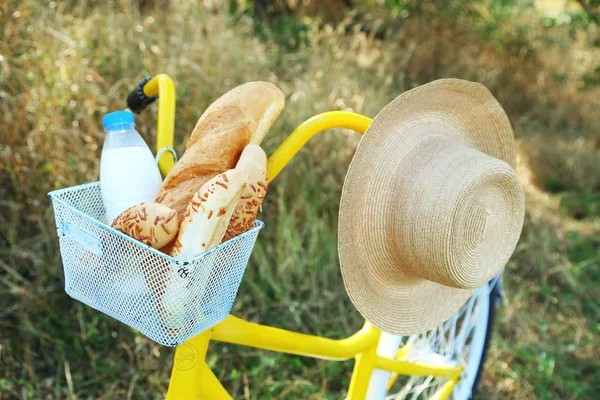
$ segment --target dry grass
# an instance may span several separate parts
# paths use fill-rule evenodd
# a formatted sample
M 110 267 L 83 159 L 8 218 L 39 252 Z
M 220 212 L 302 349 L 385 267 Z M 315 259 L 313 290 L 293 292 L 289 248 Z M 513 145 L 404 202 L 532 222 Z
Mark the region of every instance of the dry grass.
M 0 388 L 3 398 L 161 398 L 166 391 L 173 353 L 111 319 L 68 298 L 61 290 L 43 294 L 63 279 L 47 191 L 97 179 L 102 136 L 100 118 L 106 112 L 124 107 L 125 94 L 143 77 L 165 71 L 174 78 L 178 92 L 176 144 L 181 154 L 183 142 L 206 106 L 226 90 L 245 81 L 260 79 L 276 83 L 287 95 L 287 107 L 263 144 L 271 153 L 290 130 L 306 118 L 323 111 L 345 109 L 373 116 L 392 98 L 407 89 L 443 76 L 477 80 L 487 85 L 509 112 L 519 143 L 519 171 L 526 186 L 528 209 L 523 237 L 506 273 L 508 301 L 501 310 L 483 384 L 485 398 L 592 398 L 599 389 L 598 360 L 600 253 L 599 229 L 600 172 L 599 90 L 582 92 L 576 78 L 588 70 L 599 53 L 585 46 L 585 38 L 570 40 L 561 27 L 541 35 L 534 14 L 526 34 L 515 28 L 517 22 L 504 22 L 502 50 L 496 41 L 482 41 L 474 28 L 463 22 L 450 23 L 414 16 L 388 29 L 385 40 L 342 26 L 309 29 L 312 45 L 292 54 L 274 43 L 257 40 L 244 17 L 234 25 L 227 13 L 195 4 L 172 5 L 165 15 L 150 11 L 144 16 L 126 0 L 91 7 L 85 2 L 41 4 L 29 0 L 0 4 L 0 113 L 3 122 L 0 134 L 0 312 L 42 295 L 0 319 Z M 335 247 L 337 208 L 343 178 L 358 138 L 347 132 L 330 132 L 310 142 L 273 185 L 262 215 L 266 223 L 234 306 L 234 314 L 254 321 L 334 337 L 350 334 L 362 324 L 343 290 Z M 350 363 L 332 363 L 220 345 L 211 347 L 209 362 L 226 387 L 239 398 L 244 398 L 245 374 L 252 398 L 342 398 L 349 382 Z M 155 112 L 137 117 L 138 128 L 149 142 L 155 139 Z M 564 41 L 565 47 L 549 46 L 543 38 Z M 555 75 L 568 74 L 567 83 L 556 82 Z

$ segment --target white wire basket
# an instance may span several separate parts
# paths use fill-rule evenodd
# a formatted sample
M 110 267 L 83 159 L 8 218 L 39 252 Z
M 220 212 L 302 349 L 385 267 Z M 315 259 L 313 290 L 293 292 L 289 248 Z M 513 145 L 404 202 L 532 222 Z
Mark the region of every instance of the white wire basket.
M 120 232 L 107 225 L 99 181 L 51 192 L 47 195 L 52 199 L 62 258 L 65 278 L 65 290 L 69 296 L 120 321 L 137 330 L 158 343 L 167 346 L 176 346 L 217 324 L 228 316 L 235 298 L 259 231 L 265 225 L 260 221 L 256 221 L 250 230 L 212 249 L 191 261 L 179 261 Z

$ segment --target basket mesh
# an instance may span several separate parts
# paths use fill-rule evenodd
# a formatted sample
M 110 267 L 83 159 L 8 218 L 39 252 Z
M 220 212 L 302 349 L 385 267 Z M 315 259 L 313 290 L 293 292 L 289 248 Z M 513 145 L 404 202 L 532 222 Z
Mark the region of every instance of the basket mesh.
M 107 226 L 99 181 L 52 192 L 48 194 L 53 203 L 65 278 L 65 290 L 72 297 L 136 329 L 158 343 L 167 346 L 175 346 L 210 328 L 227 317 L 230 311 L 259 231 L 263 226 L 262 222 L 256 221 L 251 230 L 210 250 L 201 256 L 188 262 L 176 260 Z

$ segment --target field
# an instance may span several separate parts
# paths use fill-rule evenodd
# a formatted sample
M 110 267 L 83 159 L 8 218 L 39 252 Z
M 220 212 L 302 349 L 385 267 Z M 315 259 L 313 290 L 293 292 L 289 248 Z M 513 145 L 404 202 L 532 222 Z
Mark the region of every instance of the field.
M 549 15 L 543 9 L 504 1 L 473 1 L 473 5 L 445 6 L 439 1 L 423 6 L 386 9 L 376 1 L 365 1 L 357 10 L 327 17 L 310 12 L 269 15 L 273 23 L 264 23 L 234 1 L 227 6 L 215 1 L 171 3 L 168 7 L 161 2 L 95 1 L 48 2 L 0 1 L 0 399 L 161 399 L 166 393 L 174 352 L 66 295 L 52 209 L 46 194 L 51 190 L 97 180 L 104 133 L 100 121 L 105 113 L 123 108 L 126 95 L 142 77 L 166 72 L 174 79 L 177 90 L 176 146 L 180 155 L 196 121 L 212 101 L 235 85 L 252 80 L 273 81 L 286 95 L 286 108 L 262 144 L 269 155 L 301 121 L 326 110 L 350 110 L 373 118 L 382 107 L 403 91 L 438 78 L 453 77 L 483 82 L 508 112 L 518 141 L 518 172 L 526 191 L 527 213 L 521 240 L 505 272 L 506 302 L 501 306 L 481 388 L 481 399 L 593 399 L 600 390 L 600 128 L 600 48 L 591 44 L 600 34 L 598 25 L 577 29 L 570 9 Z M 345 172 L 360 138 L 349 131 L 330 131 L 312 140 L 272 184 L 260 218 L 265 222 L 232 312 L 248 320 L 339 339 L 359 329 L 363 322 L 346 295 L 339 270 L 336 242 L 337 209 Z M 213 343 L 207 361 L 235 398 L 320 399 L 344 398 L 353 362 L 333 363 Z M 136 118 L 138 129 L 150 144 L 156 140 L 156 108 Z

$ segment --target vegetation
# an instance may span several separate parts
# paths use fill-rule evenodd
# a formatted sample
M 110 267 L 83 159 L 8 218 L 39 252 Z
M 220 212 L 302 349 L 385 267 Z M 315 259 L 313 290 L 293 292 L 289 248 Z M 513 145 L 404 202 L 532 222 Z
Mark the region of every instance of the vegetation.
M 142 77 L 164 72 L 174 77 L 178 93 L 176 144 L 179 154 L 198 117 L 212 101 L 236 84 L 259 79 L 276 83 L 287 95 L 287 107 L 263 144 L 270 154 L 294 127 L 312 115 L 329 110 L 351 110 L 373 117 L 388 102 L 403 91 L 441 77 L 456 77 L 485 83 L 507 110 L 515 129 L 519 153 L 518 171 L 527 194 L 527 216 L 521 241 L 505 273 L 506 302 L 501 308 L 482 384 L 483 398 L 552 399 L 593 399 L 600 390 L 598 336 L 600 332 L 600 97 L 600 37 L 596 0 L 573 2 L 557 10 L 553 1 L 535 3 L 506 0 L 453 1 L 371 0 L 349 2 L 328 0 L 323 9 L 301 2 L 236 1 L 172 2 L 126 0 L 51 2 L 9 0 L 0 4 L 0 281 L 0 398 L 45 399 L 164 398 L 174 350 L 160 346 L 122 324 L 69 298 L 62 289 L 63 276 L 52 210 L 46 195 L 51 190 L 97 180 L 102 142 L 101 115 L 123 107 L 126 94 Z M 265 223 L 232 312 L 249 320 L 336 338 L 355 332 L 363 323 L 344 292 L 336 251 L 337 210 L 344 174 L 359 138 L 350 132 L 332 131 L 312 140 L 273 183 L 261 216 Z M 213 343 L 207 361 L 235 398 L 344 398 L 353 362 L 333 363 Z M 136 118 L 139 129 L 147 141 L 155 143 L 156 108 Z

